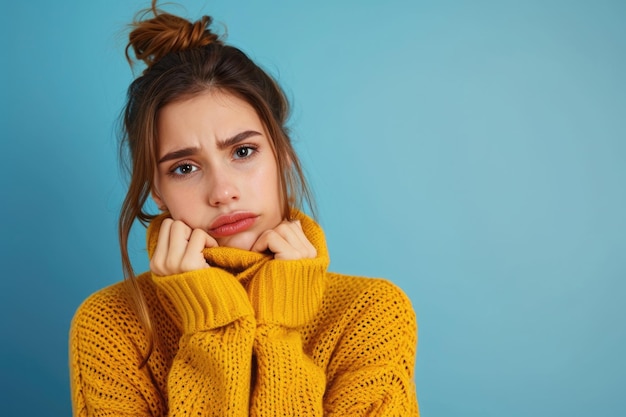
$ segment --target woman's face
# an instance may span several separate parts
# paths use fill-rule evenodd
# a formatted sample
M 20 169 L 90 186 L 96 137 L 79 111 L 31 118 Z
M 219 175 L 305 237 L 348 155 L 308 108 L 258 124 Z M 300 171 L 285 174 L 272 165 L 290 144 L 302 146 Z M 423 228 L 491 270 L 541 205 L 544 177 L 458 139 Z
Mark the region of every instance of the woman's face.
M 158 135 L 158 159 L 152 196 L 161 210 L 168 210 L 174 220 L 181 220 L 193 229 L 202 229 L 215 238 L 219 245 L 249 250 L 263 231 L 276 227 L 282 220 L 277 163 L 264 126 L 254 109 L 247 102 L 227 93 L 212 91 L 181 101 L 170 103 L 160 110 L 157 123 Z

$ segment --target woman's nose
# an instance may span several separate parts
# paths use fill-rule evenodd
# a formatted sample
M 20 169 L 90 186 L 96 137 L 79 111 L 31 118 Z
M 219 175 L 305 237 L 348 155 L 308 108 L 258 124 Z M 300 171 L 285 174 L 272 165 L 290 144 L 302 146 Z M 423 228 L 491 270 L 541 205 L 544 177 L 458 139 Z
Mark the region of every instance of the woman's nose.
M 240 195 L 235 179 L 232 175 L 222 169 L 217 172 L 211 172 L 211 178 L 208 182 L 208 196 L 209 204 L 216 207 L 221 205 L 228 204 L 239 199 Z

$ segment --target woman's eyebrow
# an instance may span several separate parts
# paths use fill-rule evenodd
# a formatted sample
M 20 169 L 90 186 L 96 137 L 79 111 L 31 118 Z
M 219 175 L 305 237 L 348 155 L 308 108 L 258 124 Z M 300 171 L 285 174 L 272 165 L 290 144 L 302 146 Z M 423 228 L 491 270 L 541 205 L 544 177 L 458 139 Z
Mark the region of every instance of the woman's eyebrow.
M 165 155 L 158 160 L 158 164 L 175 159 L 184 158 L 195 155 L 199 149 L 196 147 L 188 147 L 190 148 L 185 148 L 178 150 L 173 151 Z
M 231 147 L 243 141 L 252 136 L 261 135 L 258 131 L 248 130 L 243 132 L 239 133 L 232 137 L 227 139 L 218 141 L 217 146 L 219 150 L 223 150 Z

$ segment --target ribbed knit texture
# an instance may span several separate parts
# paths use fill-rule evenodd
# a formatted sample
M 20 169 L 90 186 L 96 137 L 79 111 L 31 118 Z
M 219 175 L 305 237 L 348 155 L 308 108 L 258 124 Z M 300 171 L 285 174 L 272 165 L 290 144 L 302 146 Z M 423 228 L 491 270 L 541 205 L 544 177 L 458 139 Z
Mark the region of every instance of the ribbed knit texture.
M 317 258 L 292 261 L 273 260 L 271 256 L 232 248 L 214 248 L 204 250 L 210 268 L 163 277 L 153 276 L 148 272 L 137 278 L 150 306 L 157 343 L 145 367 L 138 369 L 148 344 L 125 283 L 119 283 L 95 293 L 82 304 L 74 317 L 70 334 L 70 359 L 74 416 L 419 416 L 413 378 L 417 330 L 415 316 L 409 300 L 397 287 L 385 280 L 347 276 L 327 272 L 329 260 L 322 230 L 308 217 L 297 213 L 306 235 L 318 252 Z M 162 216 L 154 220 L 147 233 L 149 256 L 155 247 Z

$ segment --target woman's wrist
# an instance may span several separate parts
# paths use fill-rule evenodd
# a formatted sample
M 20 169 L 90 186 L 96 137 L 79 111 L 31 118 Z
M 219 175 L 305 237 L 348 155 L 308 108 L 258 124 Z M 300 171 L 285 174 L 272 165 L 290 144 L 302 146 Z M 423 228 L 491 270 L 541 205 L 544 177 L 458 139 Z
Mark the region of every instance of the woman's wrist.
M 253 315 L 254 312 L 245 290 L 239 281 L 231 274 L 219 268 L 209 268 L 161 277 L 153 275 L 153 280 L 171 304 L 179 318 L 184 332 L 189 333 L 215 328 L 226 325 L 244 316 Z
M 288 327 L 299 327 L 312 320 L 320 308 L 322 300 L 327 284 L 326 272 L 328 265 L 327 260 L 321 258 L 284 261 L 285 260 L 273 260 L 268 262 L 260 268 L 248 285 L 247 292 L 257 320 L 261 323 L 276 324 Z

